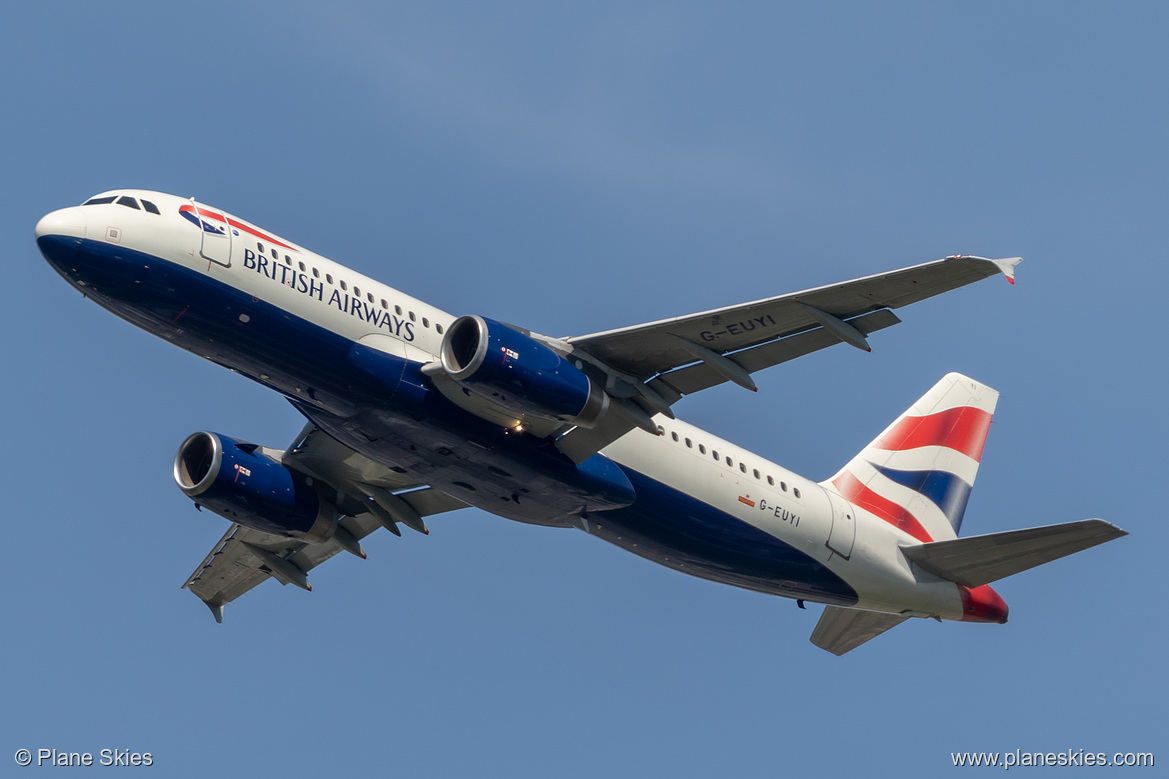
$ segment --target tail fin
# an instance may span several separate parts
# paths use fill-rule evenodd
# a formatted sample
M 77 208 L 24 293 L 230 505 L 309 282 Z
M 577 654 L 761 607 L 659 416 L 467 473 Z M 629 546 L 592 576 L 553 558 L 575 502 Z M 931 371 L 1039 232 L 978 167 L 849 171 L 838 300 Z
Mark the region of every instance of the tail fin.
M 823 486 L 833 489 L 846 499 L 924 542 L 957 538 L 999 394 L 994 390 L 956 372 L 945 376 Z

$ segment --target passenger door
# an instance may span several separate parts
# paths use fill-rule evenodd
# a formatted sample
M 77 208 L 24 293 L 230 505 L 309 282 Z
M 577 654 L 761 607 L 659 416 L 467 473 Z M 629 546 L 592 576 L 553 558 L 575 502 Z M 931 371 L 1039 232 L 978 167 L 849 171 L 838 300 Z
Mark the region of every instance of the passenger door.
M 223 215 L 209 208 L 200 206 L 192 197 L 191 202 L 202 226 L 202 240 L 200 253 L 203 257 L 226 267 L 230 267 L 231 249 L 231 229 Z
M 832 506 L 832 524 L 827 546 L 846 560 L 850 558 L 855 540 L 856 528 L 856 512 L 854 507 L 845 499 L 829 490 L 826 490 Z

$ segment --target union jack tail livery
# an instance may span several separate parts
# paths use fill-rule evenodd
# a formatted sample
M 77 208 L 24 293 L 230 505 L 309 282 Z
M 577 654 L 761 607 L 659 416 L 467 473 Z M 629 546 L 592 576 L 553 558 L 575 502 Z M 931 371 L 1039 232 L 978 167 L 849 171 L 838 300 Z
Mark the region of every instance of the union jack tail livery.
M 988 584 L 1126 534 L 1122 529 L 1098 519 L 961 538 L 957 538 L 999 395 L 995 390 L 960 374 L 950 372 L 821 487 L 838 494 L 861 511 L 856 525 L 872 528 L 872 522 L 889 524 L 906 534 L 895 542 L 892 570 L 901 569 L 896 561 L 909 561 L 913 583 L 926 586 L 931 581 L 952 583 L 961 602 L 960 621 L 1006 623 L 1009 607 Z M 930 614 L 897 607 L 874 594 L 852 607 L 827 605 L 810 639 L 815 645 L 840 656 L 911 617 Z M 835 512 L 828 548 L 846 558 L 833 542 L 838 533 L 837 519 L 851 515 L 846 506 Z
M 898 528 L 923 543 L 957 538 L 998 398 L 998 392 L 959 373 L 947 374 L 824 485 L 836 491 L 848 501 Z

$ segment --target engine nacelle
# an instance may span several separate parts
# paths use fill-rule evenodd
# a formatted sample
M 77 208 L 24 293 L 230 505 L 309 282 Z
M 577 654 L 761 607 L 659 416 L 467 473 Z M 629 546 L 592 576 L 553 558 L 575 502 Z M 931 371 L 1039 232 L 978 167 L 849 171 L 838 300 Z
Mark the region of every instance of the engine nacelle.
M 259 451 L 259 447 L 211 432 L 198 432 L 189 436 L 180 447 L 174 461 L 174 479 L 182 491 L 199 505 L 204 506 L 229 520 L 259 531 L 315 543 L 326 541 L 335 533 L 339 514 L 335 507 L 318 493 L 310 479 L 293 471 Z
M 462 316 L 448 328 L 441 347 L 441 362 L 448 376 L 461 386 L 513 412 L 538 418 L 592 427 L 608 405 L 608 395 L 583 372 L 555 351 L 522 331 L 480 316 Z

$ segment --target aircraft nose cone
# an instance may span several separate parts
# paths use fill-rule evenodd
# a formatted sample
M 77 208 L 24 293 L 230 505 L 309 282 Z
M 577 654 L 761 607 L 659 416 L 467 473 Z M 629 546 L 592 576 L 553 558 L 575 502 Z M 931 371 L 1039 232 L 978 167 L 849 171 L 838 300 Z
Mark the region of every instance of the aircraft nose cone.
M 86 237 L 87 221 L 85 212 L 79 207 L 71 207 L 52 212 L 43 217 L 36 225 L 35 233 L 38 240 L 46 236 L 53 236 Z

